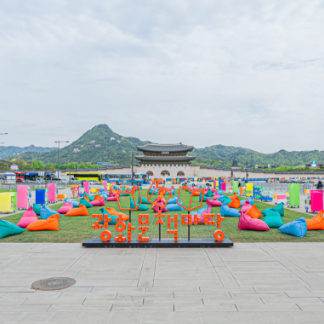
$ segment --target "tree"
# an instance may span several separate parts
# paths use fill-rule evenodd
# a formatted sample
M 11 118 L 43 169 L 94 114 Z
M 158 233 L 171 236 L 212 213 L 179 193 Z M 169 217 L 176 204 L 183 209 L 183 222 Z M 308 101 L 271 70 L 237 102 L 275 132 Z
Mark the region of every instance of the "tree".
M 91 168 L 91 163 L 89 161 L 86 165 L 87 168 Z
M 79 164 L 79 168 L 85 168 L 85 164 L 86 163 L 82 162 Z
M 37 167 L 40 169 L 44 169 L 44 164 L 40 161 L 37 162 Z

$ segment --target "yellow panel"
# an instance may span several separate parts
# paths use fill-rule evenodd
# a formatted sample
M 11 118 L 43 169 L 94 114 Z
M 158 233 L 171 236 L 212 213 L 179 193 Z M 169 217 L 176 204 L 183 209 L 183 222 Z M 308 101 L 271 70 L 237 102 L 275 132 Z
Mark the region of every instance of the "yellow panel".
M 10 212 L 11 210 L 11 193 L 0 193 L 0 212 Z

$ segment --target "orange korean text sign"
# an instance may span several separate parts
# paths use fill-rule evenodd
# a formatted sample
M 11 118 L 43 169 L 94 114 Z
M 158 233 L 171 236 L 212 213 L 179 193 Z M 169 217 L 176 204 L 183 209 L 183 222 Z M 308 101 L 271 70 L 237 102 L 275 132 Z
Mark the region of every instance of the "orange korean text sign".
M 92 217 L 98 219 L 92 226 L 93 229 L 104 229 L 100 236 L 101 240 L 104 242 L 108 242 L 112 239 L 112 234 L 110 230 L 108 230 L 109 226 L 115 228 L 115 230 L 118 234 L 114 239 L 115 242 L 123 243 L 124 242 L 132 242 L 132 232 L 135 231 L 135 225 L 131 223 L 126 224 L 123 220 L 122 216 L 115 218 L 115 224 L 111 225 L 109 223 L 113 218 L 108 214 L 93 214 Z M 153 216 L 156 220 L 153 226 L 160 226 L 167 225 L 167 234 L 173 235 L 174 242 L 178 242 L 178 225 L 179 218 L 178 214 L 171 215 L 158 213 Z M 221 229 L 221 223 L 225 219 L 219 214 L 204 214 L 204 221 L 203 225 L 212 226 L 216 226 L 216 229 L 213 234 L 214 239 L 218 242 L 220 242 L 225 238 L 225 234 Z M 149 235 L 150 223 L 149 214 L 138 214 L 138 233 L 137 237 L 139 242 L 149 242 Z M 180 219 L 181 221 L 181 225 L 197 225 L 201 220 L 201 216 L 196 214 L 193 215 L 189 214 L 182 214 Z

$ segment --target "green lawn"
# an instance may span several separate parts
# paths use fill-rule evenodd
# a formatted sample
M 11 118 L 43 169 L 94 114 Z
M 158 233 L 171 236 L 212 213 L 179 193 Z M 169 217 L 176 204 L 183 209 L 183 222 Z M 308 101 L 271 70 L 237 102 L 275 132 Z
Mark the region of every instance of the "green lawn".
M 7 237 L 0 240 L 0 242 L 43 242 L 80 243 L 90 238 L 99 238 L 102 229 L 92 229 L 91 226 L 95 220 L 91 216 L 69 217 L 62 215 L 60 222 L 60 231 L 48 231 L 32 232 L 27 230 L 21 234 Z M 241 231 L 237 229 L 239 217 L 225 217 L 225 221 L 221 225 L 226 237 L 230 238 L 234 242 L 316 242 L 324 240 L 324 231 L 309 231 L 304 238 L 299 238 L 281 233 L 276 229 L 271 229 L 265 232 L 247 231 Z M 135 230 L 132 234 L 133 238 L 137 237 L 138 231 L 138 213 L 150 214 L 150 229 L 147 235 L 152 238 L 158 238 L 158 226 L 154 225 L 156 221 L 153 210 L 149 208 L 148 212 L 132 212 L 132 222 L 135 226 Z M 191 226 L 191 238 L 211 238 L 216 226 L 196 225 L 198 226 Z M 311 215 L 302 214 L 289 209 L 285 209 L 285 215 L 282 222 L 287 223 L 304 216 L 306 218 L 311 218 Z M 188 212 L 178 212 L 179 230 L 178 238 L 187 238 L 188 226 L 182 226 L 180 214 Z M 3 218 L 6 220 L 16 224 L 23 213 L 18 214 Z M 272 207 L 272 205 L 260 202 L 256 202 L 257 207 L 261 210 Z M 182 193 L 181 198 L 184 204 L 188 205 L 190 195 Z M 118 206 L 117 202 L 106 202 L 106 207 L 113 207 L 118 211 Z M 162 237 L 172 237 L 167 232 L 166 224 L 162 228 Z M 99 207 L 94 207 L 89 209 L 89 214 L 99 214 Z M 124 207 L 129 206 L 129 197 L 122 197 L 122 203 Z M 117 233 L 113 225 L 109 225 L 109 229 L 113 235 L 112 237 L 116 237 Z M 221 207 L 212 207 L 212 213 L 219 213 Z M 54 206 L 49 205 L 50 208 L 57 210 L 63 204 L 59 204 Z M 142 194 L 145 198 L 147 190 L 142 190 Z M 193 202 L 197 205 L 199 200 L 195 197 Z M 177 212 L 170 212 L 171 215 Z M 123 212 L 128 215 L 128 211 Z M 126 230 L 123 234 L 126 236 Z

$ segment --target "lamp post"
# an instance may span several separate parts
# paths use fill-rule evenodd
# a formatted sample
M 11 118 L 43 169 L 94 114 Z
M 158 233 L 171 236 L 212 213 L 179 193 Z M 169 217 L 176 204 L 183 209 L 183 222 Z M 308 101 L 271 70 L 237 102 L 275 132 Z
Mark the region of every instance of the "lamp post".
M 69 141 L 56 141 L 54 142 L 58 144 L 58 180 L 60 176 L 59 165 L 59 157 L 60 143 L 69 143 Z

